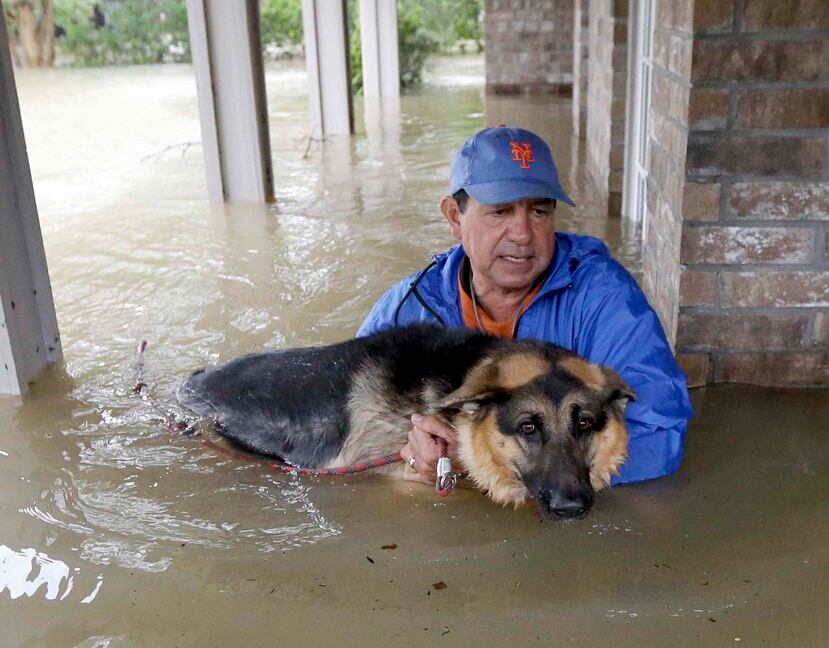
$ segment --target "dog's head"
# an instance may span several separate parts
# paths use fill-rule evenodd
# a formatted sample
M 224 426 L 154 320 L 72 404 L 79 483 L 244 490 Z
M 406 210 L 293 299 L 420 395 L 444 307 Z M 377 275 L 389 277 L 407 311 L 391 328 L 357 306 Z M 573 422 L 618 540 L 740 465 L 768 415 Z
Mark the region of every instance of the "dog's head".
M 519 505 L 531 499 L 545 515 L 557 518 L 582 517 L 592 506 L 594 491 L 607 486 L 627 455 L 627 435 L 623 418 L 625 405 L 636 395 L 612 369 L 595 365 L 567 352 L 553 353 L 529 345 L 485 359 L 470 371 L 463 384 L 439 403 L 438 412 L 459 430 L 459 452 L 471 479 L 497 503 Z

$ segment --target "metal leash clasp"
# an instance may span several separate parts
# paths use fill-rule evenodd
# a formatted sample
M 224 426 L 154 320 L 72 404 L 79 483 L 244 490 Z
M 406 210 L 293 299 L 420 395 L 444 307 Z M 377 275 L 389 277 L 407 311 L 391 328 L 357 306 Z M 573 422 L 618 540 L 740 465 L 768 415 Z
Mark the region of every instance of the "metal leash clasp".
M 436 488 L 440 495 L 445 497 L 454 489 L 458 481 L 458 475 L 452 471 L 451 459 L 447 456 L 439 457 L 437 467 Z

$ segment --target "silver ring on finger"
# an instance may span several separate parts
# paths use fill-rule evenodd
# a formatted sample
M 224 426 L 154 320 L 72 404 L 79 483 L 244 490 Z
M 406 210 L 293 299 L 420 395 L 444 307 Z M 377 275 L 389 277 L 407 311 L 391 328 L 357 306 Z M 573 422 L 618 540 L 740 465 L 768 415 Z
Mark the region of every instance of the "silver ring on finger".
M 415 469 L 416 464 L 416 460 L 413 456 L 408 462 L 410 467 L 413 469 Z

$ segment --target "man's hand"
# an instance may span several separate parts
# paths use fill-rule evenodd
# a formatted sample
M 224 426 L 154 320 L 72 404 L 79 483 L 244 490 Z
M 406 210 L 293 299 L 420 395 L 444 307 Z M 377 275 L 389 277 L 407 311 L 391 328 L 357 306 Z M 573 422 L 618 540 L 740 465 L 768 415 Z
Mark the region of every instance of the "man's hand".
M 404 479 L 414 481 L 431 484 L 435 483 L 438 458 L 442 455 L 442 445 L 440 438 L 446 444 L 448 457 L 457 457 L 457 432 L 453 429 L 434 417 L 415 414 L 411 417 L 413 426 L 408 436 L 408 442 L 400 452 L 406 463 L 404 470 Z M 412 467 L 411 459 L 415 459 Z

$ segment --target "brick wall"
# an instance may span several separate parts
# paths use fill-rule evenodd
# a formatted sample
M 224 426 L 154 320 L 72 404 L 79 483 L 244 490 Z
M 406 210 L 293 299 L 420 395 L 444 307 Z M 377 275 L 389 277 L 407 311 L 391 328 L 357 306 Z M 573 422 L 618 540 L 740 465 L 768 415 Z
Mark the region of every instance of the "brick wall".
M 648 123 L 649 161 L 647 187 L 647 212 L 644 226 L 643 272 L 643 287 L 660 318 L 670 341 L 675 341 L 680 303 L 680 248 L 683 212 L 683 192 L 688 134 L 688 105 L 690 88 L 693 14 L 692 4 L 681 0 L 656 0 L 651 71 L 652 84 Z
M 570 96 L 572 92 L 574 5 L 573 0 L 485 0 L 485 31 L 486 37 L 485 60 L 487 93 L 510 94 L 524 92 L 547 92 Z
M 688 149 L 682 253 L 681 302 L 677 350 L 693 384 L 724 381 L 788 385 L 829 385 L 829 92 L 829 3 L 825 0 L 696 0 Z
M 588 63 L 587 122 L 586 129 L 588 170 L 601 195 L 607 197 L 609 215 L 620 216 L 623 181 L 626 88 L 627 80 L 627 36 L 628 0 L 589 0 L 589 31 L 588 35 L 590 56 Z

